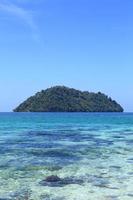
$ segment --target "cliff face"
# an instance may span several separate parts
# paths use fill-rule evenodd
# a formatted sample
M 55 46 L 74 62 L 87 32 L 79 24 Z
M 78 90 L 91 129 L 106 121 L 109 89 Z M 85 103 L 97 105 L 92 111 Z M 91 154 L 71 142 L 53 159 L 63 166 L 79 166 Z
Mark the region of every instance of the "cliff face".
M 110 98 L 104 94 L 100 93 L 101 92 L 96 93 L 84 92 L 70 88 L 62 86 L 57 86 L 50 88 L 37 93 L 33 96 L 29 98 L 21 104 L 15 109 L 14 108 L 14 112 L 123 112 L 123 108 L 115 101 Z

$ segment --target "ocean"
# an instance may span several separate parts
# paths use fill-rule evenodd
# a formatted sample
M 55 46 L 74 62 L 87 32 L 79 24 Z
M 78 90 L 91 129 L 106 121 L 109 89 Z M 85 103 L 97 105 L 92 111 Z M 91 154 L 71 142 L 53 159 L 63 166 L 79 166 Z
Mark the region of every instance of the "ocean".
M 133 200 L 133 113 L 0 113 L 0 200 Z M 53 181 L 46 180 L 51 176 L 58 177 L 59 180 Z

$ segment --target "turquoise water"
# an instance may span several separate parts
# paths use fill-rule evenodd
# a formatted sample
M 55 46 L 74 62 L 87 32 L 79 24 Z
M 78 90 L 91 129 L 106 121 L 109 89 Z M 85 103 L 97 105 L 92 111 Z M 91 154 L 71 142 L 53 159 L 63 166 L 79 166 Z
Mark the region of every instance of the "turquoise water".
M 0 200 L 99 200 L 133 200 L 133 118 L 133 114 L 125 113 L 51 113 L 1 113 L 0 116 Z M 61 183 L 57 184 L 49 183 L 45 182 L 45 178 L 52 175 L 57 175 L 63 180 L 67 180 L 65 185 Z

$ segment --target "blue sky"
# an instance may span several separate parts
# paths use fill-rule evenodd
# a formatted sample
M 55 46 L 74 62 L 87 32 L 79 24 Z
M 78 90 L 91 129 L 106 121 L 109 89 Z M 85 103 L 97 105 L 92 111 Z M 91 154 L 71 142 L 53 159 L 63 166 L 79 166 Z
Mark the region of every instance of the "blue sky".
M 83 90 L 104 92 L 120 103 L 125 109 L 125 111 L 133 111 L 133 23 L 133 0 L 33 0 L 0 0 L 0 111 L 10 111 L 28 97 L 41 90 L 54 85 L 64 85 Z

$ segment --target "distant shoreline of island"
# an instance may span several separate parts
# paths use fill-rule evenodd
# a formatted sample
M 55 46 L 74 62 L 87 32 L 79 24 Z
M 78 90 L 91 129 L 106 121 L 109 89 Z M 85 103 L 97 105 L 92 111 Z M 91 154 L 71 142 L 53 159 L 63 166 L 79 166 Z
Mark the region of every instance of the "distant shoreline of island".
M 85 91 L 82 91 L 67 87 L 63 86 L 55 86 L 42 91 L 37 93 L 33 96 L 30 97 L 16 108 L 12 111 L 17 112 L 70 112 L 96 112 L 112 112 L 124 112 L 124 110 L 121 105 L 117 103 L 117 102 L 106 95 L 100 92 L 97 93 Z

